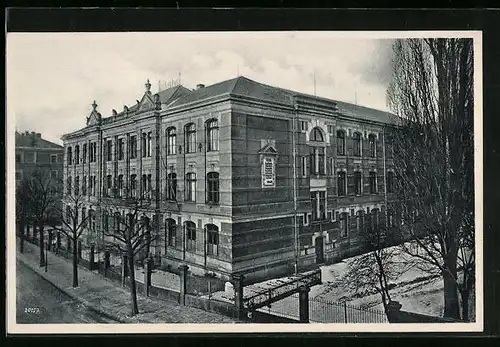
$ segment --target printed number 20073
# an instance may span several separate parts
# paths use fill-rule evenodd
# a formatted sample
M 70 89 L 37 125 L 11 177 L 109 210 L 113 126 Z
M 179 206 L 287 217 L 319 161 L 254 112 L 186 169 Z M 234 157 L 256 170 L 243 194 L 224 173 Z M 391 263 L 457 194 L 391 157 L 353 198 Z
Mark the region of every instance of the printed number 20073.
M 40 313 L 40 309 L 37 307 L 26 307 L 24 310 L 25 313 L 37 314 Z

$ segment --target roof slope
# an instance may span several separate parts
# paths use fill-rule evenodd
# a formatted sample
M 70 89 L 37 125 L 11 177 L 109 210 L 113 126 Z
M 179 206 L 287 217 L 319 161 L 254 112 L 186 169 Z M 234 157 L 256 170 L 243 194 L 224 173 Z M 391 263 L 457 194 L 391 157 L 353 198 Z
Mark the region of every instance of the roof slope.
M 63 149 L 63 146 L 41 138 L 42 137 L 36 137 L 36 135 L 31 133 L 29 134 L 23 134 L 16 132 L 15 135 L 15 147 L 25 147 L 42 148 L 46 148 Z

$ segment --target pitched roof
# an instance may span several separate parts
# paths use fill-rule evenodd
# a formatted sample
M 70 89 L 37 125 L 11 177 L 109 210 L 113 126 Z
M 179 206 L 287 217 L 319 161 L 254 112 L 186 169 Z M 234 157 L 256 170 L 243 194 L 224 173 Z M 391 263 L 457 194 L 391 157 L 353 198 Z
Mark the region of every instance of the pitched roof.
M 41 138 L 41 134 L 39 138 L 36 133 L 20 133 L 16 131 L 15 136 L 15 147 L 25 147 L 42 148 L 46 148 L 63 149 L 63 147 L 58 144 L 52 142 Z

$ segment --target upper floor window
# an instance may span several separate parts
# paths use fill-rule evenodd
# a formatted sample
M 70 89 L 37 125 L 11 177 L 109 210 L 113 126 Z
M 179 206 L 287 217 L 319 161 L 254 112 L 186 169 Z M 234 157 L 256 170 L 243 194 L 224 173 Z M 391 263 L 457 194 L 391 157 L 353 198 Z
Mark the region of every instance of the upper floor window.
M 325 175 L 325 148 L 323 147 L 311 147 L 310 164 L 310 173 L 313 175 Z
M 72 165 L 73 160 L 72 153 L 72 148 L 71 146 L 67 148 L 67 163 L 68 165 Z
M 353 155 L 356 156 L 361 156 L 361 134 L 357 132 L 356 131 L 353 135 Z
M 300 121 L 300 128 L 302 132 L 306 132 L 308 129 L 308 122 L 306 121 Z
M 108 161 L 112 161 L 112 140 L 110 139 L 106 141 L 106 160 Z
M 84 165 L 87 161 L 87 144 L 85 144 L 87 143 L 83 144 L 82 153 L 82 162 Z
M 175 246 L 176 234 L 176 223 L 174 219 L 168 218 L 165 223 L 165 231 L 166 235 L 165 239 L 167 244 L 165 245 L 171 247 Z
M 21 161 L 21 155 L 20 154 L 16 154 L 15 158 L 16 162 L 16 163 L 20 163 Z
M 375 135 L 371 134 L 370 134 L 368 138 L 369 140 L 369 153 L 370 157 L 374 158 L 376 155 L 376 139 Z
M 196 201 L 196 174 L 194 173 L 187 173 L 186 176 L 185 197 L 185 201 L 194 202 Z
M 89 161 L 90 162 L 96 162 L 97 158 L 97 143 L 95 142 L 91 142 L 90 144 Z
M 142 133 L 141 144 L 141 151 L 142 157 L 147 157 L 147 135 L 146 133 Z
M 334 125 L 328 125 L 328 133 L 330 134 L 334 134 Z
M 346 173 L 342 171 L 339 171 L 338 174 L 337 180 L 338 196 L 345 196 L 346 194 Z
M 217 226 L 213 224 L 207 224 L 206 226 L 207 238 L 207 253 L 208 255 L 217 256 L 218 254 L 219 235 L 219 230 Z
M 167 154 L 170 155 L 175 155 L 176 153 L 176 129 L 175 127 L 171 127 L 166 130 L 167 144 Z
M 302 158 L 301 169 L 302 175 L 303 177 L 307 176 L 307 156 L 303 156 Z
M 337 133 L 337 154 L 340 155 L 345 155 L 346 140 L 345 136 L 345 132 L 342 130 L 338 130 Z
M 82 183 L 82 195 L 86 195 L 87 193 L 87 177 L 85 176 L 83 176 Z
M 387 173 L 387 193 L 393 193 L 394 191 L 394 185 L 393 187 L 394 181 L 394 172 L 390 171 L 388 172 Z
M 110 197 L 111 195 L 111 191 L 113 186 L 112 175 L 107 175 L 106 178 L 106 196 Z
M 195 124 L 191 123 L 185 126 L 185 152 L 188 153 L 195 153 L 196 151 L 196 131 Z
M 130 153 L 130 157 L 131 159 L 135 159 L 137 156 L 137 136 L 135 135 L 131 135 L 130 138 L 129 149 Z
M 356 171 L 355 173 L 354 171 L 354 182 L 355 194 L 357 195 L 361 195 L 362 193 L 362 176 L 360 171 Z
M 152 184 L 152 175 L 150 174 L 143 174 L 142 177 L 142 188 L 144 197 L 149 198 L 151 197 L 151 193 L 152 187 L 151 182 Z
M 53 163 L 57 163 L 57 156 L 58 158 L 57 154 L 52 154 L 50 157 L 50 162 Z M 16 158 L 17 160 L 17 155 Z
M 50 173 L 50 178 L 53 179 L 57 179 L 58 173 L 57 175 L 57 170 L 51 170 Z
M 80 185 L 79 176 L 76 176 L 75 179 L 75 195 L 79 195 L 79 191 Z
M 324 138 L 321 130 L 317 127 L 314 127 L 311 132 L 310 141 L 320 142 L 324 142 Z
M 124 182 L 124 178 L 123 174 L 120 174 L 118 177 L 118 185 L 117 190 L 118 188 L 117 194 L 118 192 L 118 197 L 123 197 Z
M 219 173 L 215 172 L 211 172 L 207 174 L 207 203 L 218 204 L 220 199 L 219 186 Z
M 136 197 L 137 191 L 137 175 L 135 174 L 131 174 L 130 177 L 130 193 L 131 197 Z
M 123 160 L 124 158 L 124 140 L 125 139 L 121 138 L 119 139 L 118 140 L 118 160 Z
M 147 157 L 151 157 L 152 153 L 152 132 L 148 132 L 147 135 Z
M 195 223 L 190 221 L 186 221 L 185 223 L 186 233 L 186 250 L 191 251 L 197 250 L 196 249 L 196 225 Z
M 70 175 L 68 178 L 67 176 L 67 194 L 70 195 L 72 194 L 72 179 Z
M 216 119 L 212 119 L 207 122 L 207 151 L 218 151 L 219 149 L 219 129 L 218 120 Z
M 310 194 L 312 210 L 312 220 L 325 220 L 327 216 L 326 215 L 326 192 L 324 191 L 314 191 L 310 193 Z
M 75 147 L 75 164 L 79 164 L 80 158 L 80 147 L 81 146 L 77 145 Z
M 176 199 L 177 184 L 177 180 L 176 173 L 169 173 L 167 176 L 166 198 L 166 199 L 175 201 Z
M 370 194 L 375 194 L 377 193 L 376 180 L 376 173 L 374 172 L 370 172 L 369 175 L 369 180 Z

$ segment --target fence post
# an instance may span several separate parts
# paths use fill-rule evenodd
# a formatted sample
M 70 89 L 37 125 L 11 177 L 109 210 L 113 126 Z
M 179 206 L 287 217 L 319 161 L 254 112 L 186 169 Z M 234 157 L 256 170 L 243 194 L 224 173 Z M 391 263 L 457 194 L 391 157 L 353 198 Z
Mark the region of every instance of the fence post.
M 145 282 L 146 296 L 149 296 L 151 283 L 151 277 L 152 271 L 153 261 L 152 257 L 148 257 L 146 260 L 145 273 Z
M 187 265 L 183 264 L 178 267 L 180 271 L 180 305 L 185 305 L 185 301 L 187 278 L 187 272 L 189 267 Z
M 344 309 L 344 313 L 345 323 L 348 323 L 347 305 L 347 303 L 345 300 L 343 304 Z
M 127 266 L 128 257 L 125 251 L 122 254 L 122 286 L 125 286 L 126 282 L 126 278 L 128 275 L 128 264 Z
M 242 314 L 243 308 L 243 285 L 244 275 L 234 274 L 231 276 L 233 281 L 235 300 L 234 298 L 237 318 L 240 319 Z
M 309 323 L 309 294 L 310 288 L 306 286 L 301 286 L 299 289 L 299 321 L 302 323 Z
M 89 264 L 89 268 L 91 271 L 93 270 L 95 266 L 94 267 L 95 261 L 95 245 L 92 244 L 90 247 Z

